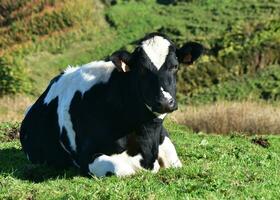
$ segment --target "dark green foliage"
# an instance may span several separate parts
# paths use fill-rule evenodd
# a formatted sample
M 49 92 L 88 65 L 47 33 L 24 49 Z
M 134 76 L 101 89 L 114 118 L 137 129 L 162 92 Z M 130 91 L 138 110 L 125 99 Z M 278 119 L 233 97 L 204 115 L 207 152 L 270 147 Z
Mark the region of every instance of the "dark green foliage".
M 51 35 L 64 35 L 65 30 L 72 28 L 83 19 L 86 20 L 88 10 L 83 6 L 86 2 L 77 7 L 81 10 L 76 9 L 75 5 L 78 1 L 74 0 L 65 2 L 63 1 L 48 0 L 30 1 L 31 0 L 19 1 L 8 0 L 6 1 L 0 2 L 0 95 L 7 94 L 11 94 L 21 92 L 30 92 L 31 87 L 30 86 L 29 78 L 26 72 L 30 70 L 30 66 L 26 66 L 23 61 L 25 56 L 37 51 L 38 51 L 42 43 L 43 37 L 49 38 L 55 38 L 56 37 Z M 58 42 L 54 39 L 56 48 L 59 49 L 59 45 L 63 44 L 63 38 Z M 32 40 L 34 46 L 30 45 Z
M 265 69 L 258 71 L 256 74 L 243 76 L 242 78 L 236 78 L 230 81 L 225 82 L 217 85 L 214 85 L 208 88 L 204 88 L 196 90 L 192 93 L 186 96 L 181 97 L 182 102 L 189 104 L 195 104 L 215 102 L 220 100 L 224 101 L 249 100 L 255 100 L 276 101 L 280 101 L 280 66 L 272 66 Z
M 18 63 L 21 62 L 14 57 L 8 56 L 3 56 L 1 57 L 0 58 L 0 96 L 6 94 L 13 94 L 19 92 L 25 92 L 30 90 L 30 83 L 28 79 L 27 78 L 27 73 L 23 67 L 22 68 L 23 65 Z
M 247 74 L 254 74 L 259 70 L 271 65 L 280 63 L 280 25 L 279 21 L 273 20 L 272 21 L 260 22 L 255 22 L 251 24 L 247 22 L 242 22 L 242 25 L 236 25 L 233 27 L 220 38 L 214 40 L 209 49 L 205 52 L 205 56 L 193 67 L 182 69 L 179 75 L 179 91 L 190 96 L 190 94 L 202 88 L 206 88 Z
M 205 47 L 205 55 L 192 66 L 187 68 L 182 66 L 179 73 L 178 90 L 181 96 L 186 95 L 190 96 L 197 91 L 248 74 L 255 74 L 258 70 L 279 62 L 280 32 L 280 0 L 268 1 L 263 0 L 235 1 L 208 0 L 204 1 L 177 0 L 168 5 L 162 4 L 158 1 L 152 0 L 117 0 L 113 6 L 103 6 L 98 2 L 74 0 L 69 1 L 41 0 L 33 2 L 27 0 L 23 1 L 8 0 L 1 4 L 0 9 L 5 10 L 0 16 L 0 52 L 9 50 L 9 55 L 17 58 L 19 65 L 12 65 L 8 62 L 5 66 L 24 68 L 31 71 L 29 78 L 38 80 L 36 76 L 40 73 L 41 79 L 39 89 L 36 82 L 33 91 L 42 90 L 41 85 L 45 84 L 46 80 L 58 73 L 57 69 L 62 69 L 69 64 L 80 64 L 88 62 L 94 59 L 101 59 L 119 48 L 124 48 L 130 50 L 134 49 L 135 41 L 150 32 L 157 31 L 165 33 L 173 39 L 178 45 L 182 45 L 185 41 L 196 41 L 202 43 Z M 39 59 L 33 55 L 42 51 L 56 55 L 53 59 Z M 34 57 L 35 62 L 28 62 L 27 56 Z M 108 5 L 114 1 L 101 1 Z M 105 18 L 108 25 L 103 24 Z M 80 45 L 79 49 L 76 50 L 76 45 Z M 31 65 L 25 66 L 25 61 Z M 7 90 L 1 93 L 11 93 Z M 9 73 L 5 71 L 4 75 Z M 8 71 L 12 69 L 4 69 Z

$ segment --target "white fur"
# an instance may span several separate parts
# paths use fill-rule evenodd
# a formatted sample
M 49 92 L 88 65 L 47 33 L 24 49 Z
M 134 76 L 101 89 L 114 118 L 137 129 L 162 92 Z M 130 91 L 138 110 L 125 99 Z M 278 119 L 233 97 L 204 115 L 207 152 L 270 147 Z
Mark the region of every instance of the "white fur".
M 143 170 L 142 166 L 140 165 L 140 161 L 143 157 L 139 154 L 137 155 L 132 157 L 128 155 L 126 151 L 120 154 L 116 154 L 111 156 L 104 155 L 100 156 L 94 160 L 94 162 L 89 164 L 89 169 L 90 173 L 98 177 L 105 176 L 107 172 L 111 172 L 117 176 L 127 176 L 135 174 L 138 170 Z M 151 171 L 154 173 L 158 172 L 158 171 L 160 167 L 158 161 L 156 160 L 154 164 L 154 169 Z
M 70 104 L 74 95 L 76 91 L 80 91 L 83 94 L 88 90 L 94 85 L 98 83 L 103 82 L 104 83 L 108 81 L 115 66 L 112 62 L 99 61 L 95 62 L 91 62 L 80 67 L 68 67 L 58 81 L 53 84 L 44 100 L 44 104 L 49 104 L 52 100 L 58 97 L 58 107 L 57 109 L 59 126 L 62 133 L 62 128 L 65 127 L 70 144 L 71 150 L 76 151 L 75 133 L 74 131 L 69 112 Z
M 165 137 L 163 142 L 159 147 L 159 159 L 161 159 L 163 163 L 163 167 L 166 168 L 174 167 L 175 168 L 182 167 L 182 164 L 178 157 L 176 150 L 170 139 L 167 137 Z
M 170 42 L 164 38 L 160 36 L 154 36 L 153 38 L 146 40 L 142 42 L 142 47 L 145 52 L 157 69 L 159 70 L 164 63 L 168 54 L 169 50 Z
M 161 86 L 161 91 L 164 97 L 165 98 L 167 99 L 165 100 L 169 100 L 173 98 L 169 92 L 166 92 Z
M 167 114 L 167 113 L 163 113 L 165 114 L 161 114 L 156 117 L 163 120 L 166 116 Z

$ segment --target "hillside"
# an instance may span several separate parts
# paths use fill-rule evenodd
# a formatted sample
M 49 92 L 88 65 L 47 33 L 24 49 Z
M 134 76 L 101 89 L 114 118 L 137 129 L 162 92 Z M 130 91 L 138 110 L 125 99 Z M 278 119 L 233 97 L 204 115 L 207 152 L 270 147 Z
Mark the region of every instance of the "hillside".
M 190 94 L 199 89 L 222 83 L 247 74 L 253 74 L 260 69 L 265 68 L 273 64 L 279 64 L 280 30 L 279 18 L 280 0 L 268 1 L 263 0 L 237 1 L 220 1 L 216 0 L 198 1 L 181 0 L 169 5 L 167 1 L 142 0 L 134 1 L 118 0 L 116 5 L 109 6 L 98 1 L 86 1 L 72 0 L 68 1 L 42 0 L 37 1 L 27 0 L 16 3 L 11 0 L 1 2 L 0 33 L 0 52 L 1 56 L 0 63 L 0 94 L 5 94 L 23 92 L 37 96 L 45 87 L 50 78 L 70 64 L 74 65 L 88 62 L 95 59 L 101 59 L 119 48 L 132 49 L 136 40 L 142 37 L 147 33 L 155 31 L 163 32 L 172 38 L 178 44 L 191 40 L 201 42 L 206 48 L 205 55 L 195 66 L 188 68 L 182 67 L 179 76 L 178 90 L 184 95 Z

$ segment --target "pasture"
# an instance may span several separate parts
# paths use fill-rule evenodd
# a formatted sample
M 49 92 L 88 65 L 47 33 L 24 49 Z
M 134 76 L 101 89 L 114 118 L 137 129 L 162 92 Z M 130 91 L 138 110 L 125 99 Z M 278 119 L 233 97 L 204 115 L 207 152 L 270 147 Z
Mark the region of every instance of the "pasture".
M 0 199 L 189 199 L 244 199 L 248 198 L 255 199 L 277 199 L 280 194 L 279 192 L 280 182 L 279 176 L 280 172 L 279 166 L 280 156 L 280 141 L 278 136 L 266 136 L 262 138 L 267 140 L 267 146 L 262 146 L 257 142 L 255 143 L 251 141 L 260 137 L 248 136 L 235 133 L 230 134 L 226 136 L 218 135 L 210 135 L 201 133 L 197 134 L 183 126 L 177 125 L 171 122 L 166 122 L 167 127 L 170 131 L 178 153 L 183 163 L 183 168 L 162 170 L 157 174 L 152 174 L 149 172 L 143 172 L 128 178 L 123 178 L 109 177 L 105 178 L 85 177 L 80 176 L 77 170 L 71 169 L 64 171 L 59 171 L 43 166 L 31 165 L 27 160 L 22 151 L 17 138 L 12 137 L 16 132 L 17 125 L 7 124 L 2 124 L 0 132 L 1 143 L 0 148 L 0 184 L 1 188 L 0 193 Z
M 73 0 L 65 1 L 51 0 L 0 1 L 0 199 L 180 199 L 280 199 L 280 138 L 279 133 L 280 67 L 280 0 L 235 0 L 231 1 L 209 0 L 117 0 L 117 5 L 111 5 L 107 0 Z M 131 51 L 135 47 L 136 41 L 147 33 L 156 31 L 166 34 L 179 45 L 186 41 L 196 41 L 204 45 L 205 49 L 204 55 L 194 65 L 187 67 L 183 66 L 179 69 L 177 86 L 178 90 L 177 97 L 180 104 L 180 110 L 167 117 L 165 124 L 170 133 L 183 166 L 179 169 L 167 169 L 155 174 L 145 171 L 127 178 L 108 177 L 104 178 L 84 177 L 74 168 L 61 171 L 42 165 L 31 165 L 21 150 L 18 135 L 18 130 L 26 108 L 36 100 L 53 77 L 69 65 L 76 66 L 95 60 L 102 59 L 119 49 Z

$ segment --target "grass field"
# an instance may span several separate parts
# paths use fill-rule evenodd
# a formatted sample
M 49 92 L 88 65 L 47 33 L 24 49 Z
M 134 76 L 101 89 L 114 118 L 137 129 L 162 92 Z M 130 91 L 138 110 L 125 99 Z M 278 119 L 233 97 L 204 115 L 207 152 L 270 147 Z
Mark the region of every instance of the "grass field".
M 71 169 L 64 171 L 59 171 L 43 166 L 34 166 L 29 163 L 21 150 L 18 139 L 16 139 L 16 127 L 19 125 L 1 125 L 0 134 L 0 199 L 202 199 L 278 199 L 280 195 L 280 170 L 279 166 L 280 156 L 280 136 L 268 136 L 262 137 L 263 141 L 267 140 L 264 146 L 259 145 L 258 140 L 254 143 L 251 139 L 259 139 L 259 137 L 241 135 L 233 133 L 227 136 L 196 134 L 182 126 L 175 125 L 175 124 L 167 121 L 167 127 L 171 134 L 179 155 L 183 163 L 183 168 L 179 169 L 170 169 L 162 170 L 157 174 L 152 174 L 149 172 L 142 172 L 131 177 L 123 178 L 110 177 L 106 178 L 89 178 L 80 176 L 77 170 Z
M 0 199 L 146 199 L 280 199 L 280 138 L 279 134 L 280 66 L 280 0 L 195 0 L 177 0 L 175 4 L 166 5 L 169 0 L 117 0 L 117 5 L 111 6 L 103 3 L 110 1 L 93 0 L 0 0 Z M 133 50 L 136 41 L 147 33 L 156 31 L 164 33 L 179 45 L 187 41 L 196 41 L 202 43 L 205 48 L 204 55 L 193 65 L 188 67 L 182 66 L 178 74 L 178 99 L 183 110 L 169 117 L 166 124 L 183 164 L 183 168 L 162 170 L 157 174 L 142 172 L 134 176 L 125 178 L 107 177 L 109 178 L 82 177 L 76 168 L 62 171 L 40 165 L 31 165 L 23 154 L 18 138 L 18 131 L 25 109 L 37 99 L 53 77 L 69 65 L 79 65 L 95 60 L 102 59 L 118 49 Z

